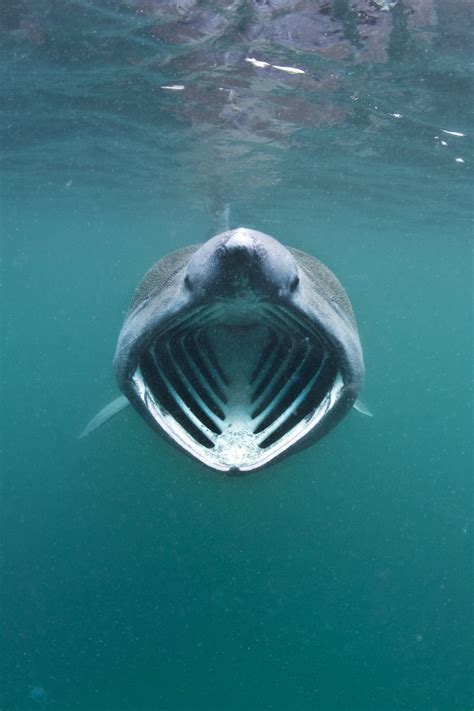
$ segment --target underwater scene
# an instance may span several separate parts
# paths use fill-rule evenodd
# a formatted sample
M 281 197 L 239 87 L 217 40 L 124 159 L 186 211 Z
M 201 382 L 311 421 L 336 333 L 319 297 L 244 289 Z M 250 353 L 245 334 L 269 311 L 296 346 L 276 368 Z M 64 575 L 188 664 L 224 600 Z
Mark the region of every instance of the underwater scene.
M 470 0 L 4 0 L 0 8 L 1 98 L 1 232 L 0 583 L 1 604 L 0 711 L 470 711 L 474 710 L 473 235 L 474 100 L 472 66 L 474 6 Z

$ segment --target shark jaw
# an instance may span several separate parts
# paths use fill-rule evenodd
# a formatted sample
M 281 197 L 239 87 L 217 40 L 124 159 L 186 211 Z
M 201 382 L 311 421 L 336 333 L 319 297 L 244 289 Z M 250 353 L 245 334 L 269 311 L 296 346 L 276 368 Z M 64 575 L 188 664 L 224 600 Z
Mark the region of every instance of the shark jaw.
M 249 472 L 264 466 L 279 456 L 311 431 L 320 427 L 341 397 L 344 386 L 337 362 L 328 343 L 309 321 L 290 309 L 255 299 L 241 298 L 198 307 L 183 317 L 174 319 L 165 327 L 153 335 L 141 352 L 130 382 L 135 402 L 144 410 L 150 423 L 196 459 L 214 470 L 232 473 Z

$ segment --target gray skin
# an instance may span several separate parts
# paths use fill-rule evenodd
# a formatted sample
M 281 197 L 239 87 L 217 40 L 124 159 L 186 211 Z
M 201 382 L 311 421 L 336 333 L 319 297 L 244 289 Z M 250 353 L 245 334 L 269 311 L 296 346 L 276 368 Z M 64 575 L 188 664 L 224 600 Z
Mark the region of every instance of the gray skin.
M 204 244 L 178 250 L 158 261 L 145 275 L 136 290 L 119 336 L 114 362 L 115 373 L 120 390 L 150 426 L 196 459 L 210 467 L 228 473 L 241 473 L 257 469 L 314 443 L 335 426 L 353 406 L 363 382 L 364 370 L 362 351 L 352 307 L 342 286 L 327 267 L 306 253 L 284 246 L 272 237 L 255 230 L 239 228 L 215 236 Z M 254 443 L 249 444 L 249 454 L 238 454 L 234 464 L 232 452 L 236 439 L 229 436 L 214 439 L 220 443 L 213 450 L 195 447 L 175 431 L 175 422 L 160 402 L 150 405 L 150 393 L 137 377 L 144 354 L 167 338 L 170 332 L 179 333 L 180 323 L 199 323 L 195 314 L 211 313 L 217 308 L 218 326 L 226 332 L 248 333 L 253 328 L 266 329 L 266 309 L 270 310 L 270 324 L 279 323 L 280 313 L 284 313 L 291 323 L 288 332 L 298 347 L 309 338 L 322 345 L 333 370 L 337 371 L 338 385 L 327 395 L 317 415 L 305 413 L 298 436 L 288 433 L 283 443 L 267 448 L 263 458 L 258 455 L 259 449 Z M 242 354 L 251 354 L 247 336 L 239 342 L 234 334 L 227 360 L 232 361 L 235 343 Z M 232 404 L 228 406 L 230 427 L 240 438 L 239 409 Z M 211 459 L 219 449 L 223 450 L 221 458 Z M 254 437 L 244 433 L 243 437 Z

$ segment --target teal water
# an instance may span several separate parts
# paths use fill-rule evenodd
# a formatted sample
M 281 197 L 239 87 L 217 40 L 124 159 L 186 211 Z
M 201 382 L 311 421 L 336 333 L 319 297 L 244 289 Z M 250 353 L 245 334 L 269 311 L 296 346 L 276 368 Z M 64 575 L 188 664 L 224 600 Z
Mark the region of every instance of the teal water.
M 472 8 L 468 2 L 402 2 L 385 12 L 375 3 L 343 3 L 225 0 L 218 2 L 66 2 L 16 0 L 0 11 L 2 78 L 2 205 L 1 603 L 0 709 L 26 711 L 41 707 L 67 711 L 472 711 L 474 700 L 472 361 L 472 169 L 473 165 Z M 147 267 L 171 250 L 211 237 L 227 203 L 232 226 L 249 225 L 320 258 L 336 273 L 350 295 L 359 324 L 367 370 L 363 399 L 374 413 L 372 420 L 353 413 L 317 445 L 246 478 L 230 478 L 203 468 L 161 440 L 133 412 L 125 411 L 84 441 L 76 438 L 90 417 L 117 394 L 111 367 L 115 343 L 132 291 Z M 306 71 L 297 75 L 244 61 L 246 57 Z

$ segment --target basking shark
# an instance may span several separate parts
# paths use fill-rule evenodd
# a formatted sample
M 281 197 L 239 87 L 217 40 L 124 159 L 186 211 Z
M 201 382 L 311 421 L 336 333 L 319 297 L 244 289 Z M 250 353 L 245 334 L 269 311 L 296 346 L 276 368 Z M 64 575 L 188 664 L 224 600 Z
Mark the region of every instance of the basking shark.
M 371 414 L 356 402 L 364 377 L 363 353 L 352 308 L 343 286 L 325 265 L 305 252 L 284 246 L 274 238 L 256 230 L 241 227 L 218 234 L 205 243 L 177 250 L 155 263 L 138 284 L 119 336 L 114 361 L 115 376 L 123 396 L 109 404 L 85 427 L 83 437 L 130 403 L 151 427 L 201 463 L 213 469 L 231 473 L 250 472 L 312 444 L 332 429 L 354 405 L 366 414 Z

